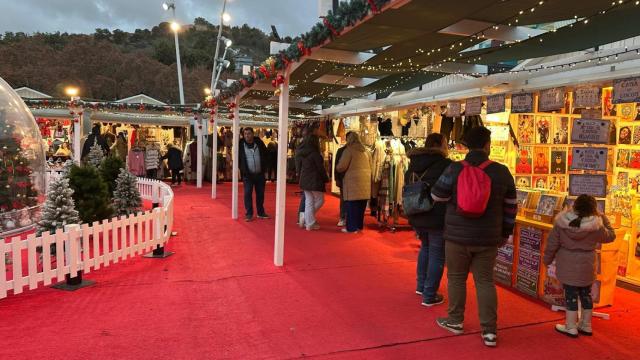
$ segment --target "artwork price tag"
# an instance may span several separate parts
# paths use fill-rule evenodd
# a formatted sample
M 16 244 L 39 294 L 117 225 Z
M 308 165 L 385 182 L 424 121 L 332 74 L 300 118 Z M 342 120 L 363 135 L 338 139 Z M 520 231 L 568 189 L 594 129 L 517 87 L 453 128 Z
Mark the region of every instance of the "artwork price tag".
M 505 94 L 497 94 L 499 95 L 488 96 L 487 99 L 487 114 L 500 113 L 505 111 Z
M 603 174 L 594 175 L 590 174 L 570 174 L 569 185 L 569 196 L 578 196 L 584 194 L 602 198 L 606 197 L 607 189 L 607 176 Z
M 482 98 L 480 97 L 475 97 L 466 100 L 465 109 L 465 116 L 479 115 L 481 114 L 482 104 Z
M 564 107 L 565 93 L 565 87 L 560 87 L 541 91 L 539 101 L 539 111 L 543 112 L 548 111 L 556 110 L 560 109 Z
M 595 86 L 583 86 L 575 89 L 574 94 L 574 108 L 597 107 L 601 106 L 600 88 Z
M 640 77 L 634 77 L 636 78 L 622 79 L 614 80 L 613 85 L 613 95 L 612 102 L 613 104 L 630 103 L 635 103 L 640 102 Z
M 449 102 L 447 106 L 447 113 L 446 111 L 447 116 L 452 117 L 460 117 L 461 115 L 461 103 L 459 102 Z
M 520 94 L 513 94 L 511 97 L 511 113 L 533 113 L 533 93 L 522 93 Z
M 571 135 L 571 142 L 574 143 L 608 144 L 610 135 L 610 126 L 611 124 L 609 120 L 583 119 L 573 119 L 573 123 Z

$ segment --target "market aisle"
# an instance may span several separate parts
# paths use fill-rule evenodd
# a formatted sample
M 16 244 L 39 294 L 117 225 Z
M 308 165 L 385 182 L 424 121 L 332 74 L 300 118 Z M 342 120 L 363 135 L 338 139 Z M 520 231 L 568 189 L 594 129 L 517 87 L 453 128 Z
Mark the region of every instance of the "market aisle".
M 562 315 L 550 311 L 543 305 L 506 290 L 500 290 L 500 343 L 498 349 L 486 349 L 480 340 L 475 311 L 470 312 L 465 326 L 469 336 L 454 337 L 434 325 L 434 320 L 445 313 L 445 307 L 425 308 L 419 305 L 420 298 L 413 293 L 415 260 L 418 244 L 411 232 L 385 233 L 370 230 L 362 235 L 344 235 L 336 229 L 337 199 L 329 197 L 319 219 L 326 228 L 313 234 L 299 229 L 295 225 L 297 199 L 294 186 L 288 192 L 285 267 L 280 269 L 273 267 L 273 220 L 246 223 L 230 221 L 230 186 L 226 184 L 219 187 L 220 198 L 215 202 L 209 199 L 210 189 L 199 189 L 189 186 L 176 189 L 175 228 L 179 233 L 168 246 L 177 254 L 165 260 L 133 259 L 90 274 L 98 285 L 69 294 L 46 288 L 0 300 L 0 340 L 0 358 L 167 359 L 231 358 L 238 359 L 264 358 L 273 359 L 308 357 L 379 359 L 421 357 L 427 354 L 456 359 L 475 357 L 539 359 L 564 356 L 568 351 L 583 357 L 631 358 L 637 349 L 640 330 L 634 324 L 640 321 L 640 295 L 618 288 L 615 308 L 606 310 L 613 315 L 611 321 L 595 321 L 596 337 L 573 340 L 555 334 L 550 326 Z M 267 210 L 272 214 L 276 187 L 268 185 Z M 475 308 L 475 298 L 468 299 L 470 309 Z

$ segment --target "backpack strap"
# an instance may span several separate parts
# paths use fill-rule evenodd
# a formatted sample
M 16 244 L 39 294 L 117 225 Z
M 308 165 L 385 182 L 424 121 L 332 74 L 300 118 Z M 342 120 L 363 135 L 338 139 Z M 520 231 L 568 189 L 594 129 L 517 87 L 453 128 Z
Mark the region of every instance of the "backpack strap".
M 493 161 L 489 160 L 487 160 L 478 166 L 481 170 L 485 170 L 489 165 L 493 163 Z
M 466 160 L 462 160 L 464 161 L 461 161 L 461 164 L 464 166 L 462 167 L 467 167 L 471 166 Z

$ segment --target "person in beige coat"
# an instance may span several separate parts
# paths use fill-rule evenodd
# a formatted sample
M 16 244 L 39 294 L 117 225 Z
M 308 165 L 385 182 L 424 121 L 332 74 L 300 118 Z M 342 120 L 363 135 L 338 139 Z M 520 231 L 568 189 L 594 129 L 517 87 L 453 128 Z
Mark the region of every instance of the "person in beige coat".
M 336 167 L 337 172 L 344 173 L 344 177 L 342 181 L 342 193 L 345 204 L 346 216 L 346 228 L 341 230 L 346 233 L 355 233 L 364 229 L 364 218 L 367 202 L 370 198 L 371 194 L 371 171 L 370 156 L 365 147 L 360 140 L 358 134 L 354 132 L 347 133 L 347 144 Z
M 555 219 L 554 226 L 548 238 L 544 253 L 544 264 L 553 267 L 552 263 L 555 261 L 556 277 L 563 285 L 565 294 L 566 312 L 566 323 L 556 325 L 556 330 L 571 337 L 577 337 L 579 333 L 588 336 L 592 335 L 591 320 L 593 308 L 593 302 L 591 296 L 591 288 L 596 279 L 596 251 L 602 243 L 609 243 L 615 240 L 615 233 L 608 219 L 603 215 L 598 213 L 596 200 L 590 195 L 580 195 L 574 202 L 572 209 L 561 212 Z M 582 308 L 582 317 L 578 325 L 578 297 Z

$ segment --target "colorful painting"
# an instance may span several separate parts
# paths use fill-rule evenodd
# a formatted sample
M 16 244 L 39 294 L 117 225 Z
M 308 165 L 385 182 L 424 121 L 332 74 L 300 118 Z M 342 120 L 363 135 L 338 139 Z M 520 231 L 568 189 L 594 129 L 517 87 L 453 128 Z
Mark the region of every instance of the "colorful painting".
M 531 151 L 532 151 L 531 147 L 523 147 L 518 151 L 518 156 L 516 162 L 516 174 L 532 174 L 532 155 Z
M 539 116 L 536 120 L 536 142 L 540 144 L 546 144 L 550 143 L 550 139 L 552 118 L 548 116 Z
M 626 149 L 618 149 L 617 155 L 617 159 L 616 163 L 617 167 L 627 168 L 629 167 L 630 159 L 630 150 Z
M 537 189 L 548 189 L 547 180 L 547 176 L 534 176 L 533 179 L 533 187 Z
M 568 144 L 569 134 L 569 118 L 565 117 L 561 117 L 563 118 L 555 119 L 553 129 L 554 136 L 553 137 L 553 144 Z
M 531 177 L 529 176 L 517 176 L 515 177 L 516 187 L 521 188 L 531 188 Z
M 555 211 L 558 206 L 559 199 L 557 196 L 547 195 L 542 195 L 536 209 L 536 213 L 540 215 L 553 216 Z
M 536 174 L 549 174 L 549 148 L 545 147 L 534 147 L 533 164 L 533 172 Z
M 620 128 L 618 139 L 618 144 L 631 144 L 632 140 L 632 127 L 628 126 L 624 126 Z
M 619 186 L 626 187 L 629 185 L 629 173 L 627 172 L 619 172 L 617 176 L 616 184 Z
M 616 105 L 612 103 L 612 97 L 613 89 L 611 88 L 604 88 L 602 93 L 603 99 L 603 115 L 606 116 L 617 116 Z
M 553 150 L 552 148 L 551 155 L 551 174 L 565 174 L 567 169 L 567 163 L 566 159 L 567 155 L 567 150 Z
M 548 182 L 548 186 L 549 190 L 560 192 L 565 192 L 566 190 L 566 176 L 564 175 L 553 175 L 549 177 Z
M 640 144 L 640 126 L 637 125 L 633 127 L 633 133 L 632 144 Z
M 530 144 L 534 142 L 534 128 L 533 124 L 534 120 L 533 116 L 529 115 L 519 115 L 518 120 L 518 127 L 517 131 L 518 141 L 522 144 Z
M 630 153 L 629 167 L 633 169 L 640 169 L 640 151 L 636 150 L 632 150 Z

